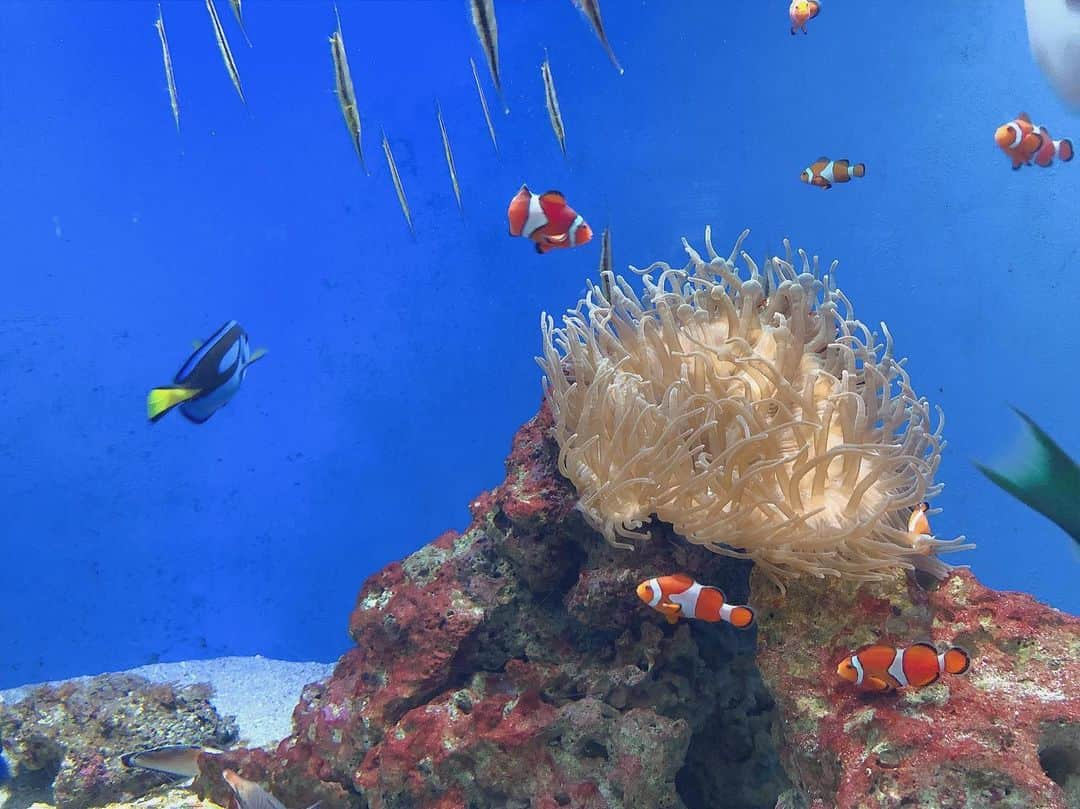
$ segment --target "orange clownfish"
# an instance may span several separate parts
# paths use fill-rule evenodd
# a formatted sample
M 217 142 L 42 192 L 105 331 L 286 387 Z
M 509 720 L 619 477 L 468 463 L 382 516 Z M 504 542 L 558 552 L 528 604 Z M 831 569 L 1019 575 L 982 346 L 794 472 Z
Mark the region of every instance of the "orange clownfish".
M 568 205 L 564 195 L 557 191 L 550 191 L 539 195 L 531 192 L 524 184 L 511 201 L 508 210 L 510 236 L 523 236 L 535 242 L 537 252 L 542 254 L 557 248 L 566 248 L 583 245 L 592 239 L 592 230 L 582 217 Z
M 1034 124 L 1026 113 L 1020 113 L 1015 119 L 999 127 L 995 133 L 995 142 L 1009 157 L 1015 171 L 1025 164 L 1030 165 L 1033 161 L 1042 168 L 1051 165 L 1054 156 L 1066 163 L 1073 158 L 1073 147 L 1070 139 L 1053 140 L 1048 131 Z
M 940 654 L 932 644 L 923 642 L 914 644 L 904 649 L 878 644 L 871 644 L 863 647 L 839 663 L 836 671 L 840 677 L 866 691 L 882 692 L 910 686 L 921 687 L 934 683 L 942 673 L 964 674 L 970 666 L 970 656 L 963 648 L 954 645 Z
M 792 25 L 790 32 L 794 36 L 797 29 L 801 29 L 804 34 L 806 34 L 806 23 L 818 15 L 821 9 L 821 4 L 820 0 L 793 0 L 789 7 L 789 15 Z
M 693 618 L 710 622 L 725 621 L 740 629 L 745 629 L 753 623 L 754 613 L 751 607 L 727 604 L 723 591 L 717 588 L 700 584 L 685 573 L 651 578 L 639 584 L 636 590 L 638 597 L 646 604 L 663 614 L 669 623 L 677 623 L 679 617 Z
M 861 178 L 865 176 L 865 163 L 851 165 L 849 160 L 831 160 L 824 156 L 819 158 L 804 170 L 799 177 L 804 182 L 827 190 L 835 183 L 846 183 L 853 177 Z

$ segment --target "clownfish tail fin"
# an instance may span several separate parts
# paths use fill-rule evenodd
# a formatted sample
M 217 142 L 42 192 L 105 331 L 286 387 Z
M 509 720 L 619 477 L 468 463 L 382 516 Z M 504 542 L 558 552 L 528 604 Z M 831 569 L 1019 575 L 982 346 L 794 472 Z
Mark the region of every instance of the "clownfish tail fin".
M 865 176 L 865 171 L 866 169 L 865 164 L 860 162 L 854 165 L 851 172 L 854 177 L 861 178 Z
M 945 672 L 955 675 L 963 674 L 969 670 L 971 661 L 969 653 L 964 649 L 958 646 L 952 646 L 942 654 L 942 667 Z
M 1073 157 L 1074 153 L 1073 146 L 1070 139 L 1063 139 L 1056 144 L 1058 156 L 1063 162 L 1069 162 Z

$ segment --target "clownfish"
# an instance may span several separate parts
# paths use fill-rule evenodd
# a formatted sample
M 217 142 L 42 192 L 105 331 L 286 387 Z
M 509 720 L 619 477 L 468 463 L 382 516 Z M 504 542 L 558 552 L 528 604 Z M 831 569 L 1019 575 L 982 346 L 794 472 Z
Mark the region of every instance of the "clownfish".
M 176 374 L 171 385 L 153 388 L 147 396 L 147 413 L 150 421 L 156 422 L 172 409 L 179 406 L 181 414 L 194 423 L 204 423 L 219 409 L 228 403 L 240 388 L 248 368 L 266 354 L 266 349 L 251 349 L 247 333 L 234 319 L 227 322 L 205 341 L 196 341 L 196 349 Z
M 1070 161 L 1073 156 L 1073 146 L 1070 139 L 1054 140 L 1046 129 L 1033 124 L 1029 116 L 1022 112 L 1013 120 L 997 128 L 995 132 L 995 142 L 1009 157 L 1012 162 L 1012 167 L 1015 171 L 1025 164 L 1029 165 L 1033 162 L 1041 167 L 1048 167 L 1056 157 L 1064 162 Z
M 549 191 L 540 195 L 533 193 L 524 184 L 511 201 L 508 210 L 510 236 L 521 236 L 534 240 L 536 252 L 543 254 L 553 249 L 580 246 L 590 241 L 593 235 L 590 227 L 578 213 L 567 204 L 565 196 L 557 191 Z
M 956 675 L 965 673 L 970 668 L 970 654 L 960 647 L 952 646 L 940 654 L 931 643 L 921 642 L 904 649 L 878 644 L 871 644 L 861 648 L 838 664 L 837 673 L 840 677 L 866 691 L 884 692 L 910 686 L 921 687 L 935 683 L 942 672 Z
M 740 629 L 745 629 L 753 623 L 755 613 L 749 606 L 727 604 L 723 591 L 715 587 L 700 584 L 686 574 L 674 574 L 649 579 L 639 584 L 636 589 L 638 597 L 649 606 L 663 614 L 668 622 L 673 624 L 678 622 L 679 617 L 692 618 L 710 622 L 725 621 Z
M 848 159 L 834 160 L 822 156 L 801 172 L 800 179 L 804 182 L 825 189 L 830 189 L 834 183 L 846 183 L 853 177 L 861 178 L 865 176 L 865 163 L 858 163 L 852 166 Z
M 820 13 L 821 7 L 821 0 L 793 0 L 789 7 L 789 15 L 792 25 L 790 31 L 791 35 L 795 35 L 798 28 L 801 29 L 804 34 L 806 34 L 806 24 L 809 20 L 814 18 Z

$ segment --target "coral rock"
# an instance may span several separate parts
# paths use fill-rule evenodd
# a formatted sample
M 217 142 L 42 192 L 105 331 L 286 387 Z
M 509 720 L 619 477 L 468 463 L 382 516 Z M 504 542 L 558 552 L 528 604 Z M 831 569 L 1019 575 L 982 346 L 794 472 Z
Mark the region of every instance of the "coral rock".
M 966 571 L 957 571 L 943 583 L 925 591 L 914 577 L 898 578 L 894 585 L 822 584 L 791 587 L 785 600 L 755 574 L 754 592 L 759 594 L 759 667 L 780 708 L 781 755 L 787 769 L 814 806 L 869 809 L 906 806 L 952 808 L 979 807 L 1061 809 L 1080 806 L 1080 620 L 1043 605 L 1024 594 L 989 590 Z M 900 646 L 927 639 L 941 647 L 954 643 L 964 646 L 974 658 L 965 676 L 944 675 L 935 685 L 885 694 L 863 694 L 833 674 L 838 662 L 861 644 L 879 641 Z

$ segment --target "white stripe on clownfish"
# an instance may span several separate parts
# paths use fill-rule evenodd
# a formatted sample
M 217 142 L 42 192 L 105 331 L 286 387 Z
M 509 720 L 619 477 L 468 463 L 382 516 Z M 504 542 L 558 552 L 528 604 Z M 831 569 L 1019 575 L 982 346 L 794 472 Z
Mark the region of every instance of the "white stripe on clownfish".
M 696 617 L 696 607 L 698 598 L 704 586 L 695 581 L 691 586 L 681 593 L 673 594 L 668 599 L 677 605 L 681 608 L 681 614 L 687 617 Z
M 834 177 L 834 161 L 830 160 L 820 171 L 819 176 L 831 184 L 835 182 Z
M 548 224 L 548 220 L 541 206 L 539 194 L 531 193 L 529 205 L 528 215 L 521 234 L 526 238 L 530 238 L 536 230 Z
M 655 608 L 659 605 L 663 597 L 658 578 L 655 577 L 649 580 L 648 585 L 652 594 L 652 598 L 649 602 L 650 607 Z
M 906 687 L 909 683 L 904 671 L 903 665 L 905 650 L 901 648 L 896 651 L 894 659 L 887 671 L 902 687 Z
M 567 232 L 567 236 L 571 244 L 576 244 L 576 235 L 578 230 L 584 222 L 582 215 L 578 214 L 573 221 Z
M 864 670 L 857 654 L 851 657 L 851 664 L 857 674 L 855 682 L 856 685 L 860 685 L 863 683 L 864 675 Z

